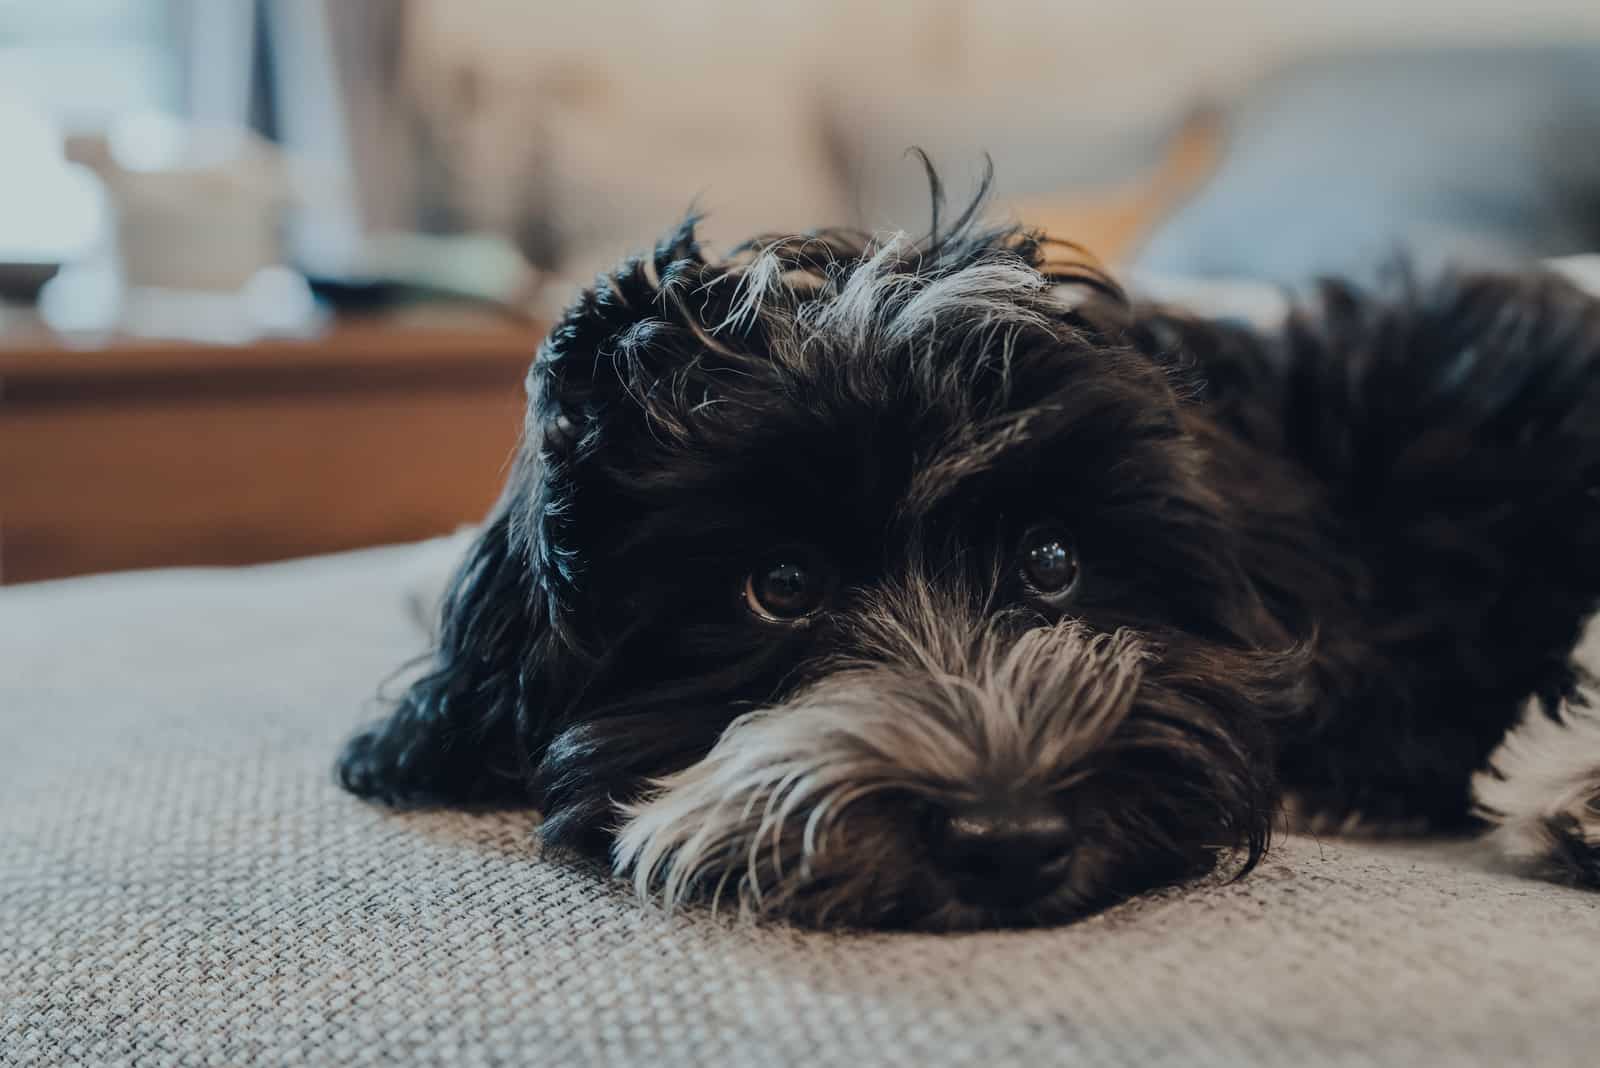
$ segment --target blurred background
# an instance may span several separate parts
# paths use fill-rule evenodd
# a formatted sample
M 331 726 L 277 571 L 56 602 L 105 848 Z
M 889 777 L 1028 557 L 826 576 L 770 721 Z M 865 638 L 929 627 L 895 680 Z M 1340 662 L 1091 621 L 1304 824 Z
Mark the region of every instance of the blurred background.
M 974 187 L 987 153 L 997 174 L 991 211 L 1082 243 L 1145 291 L 1247 314 L 1327 273 L 1373 276 L 1402 253 L 1425 269 L 1447 261 L 1514 263 L 1600 251 L 1600 5 L 1591 0 L 1136 3 L 1024 0 L 610 2 L 603 5 L 491 0 L 0 0 L 0 583 L 134 567 L 247 563 L 439 534 L 478 517 L 492 502 L 519 427 L 521 377 L 546 322 L 597 269 L 650 241 L 692 205 L 708 213 L 702 232 L 714 249 L 758 232 L 829 225 L 921 229 L 929 214 L 926 180 L 906 149 L 925 148 L 956 198 Z

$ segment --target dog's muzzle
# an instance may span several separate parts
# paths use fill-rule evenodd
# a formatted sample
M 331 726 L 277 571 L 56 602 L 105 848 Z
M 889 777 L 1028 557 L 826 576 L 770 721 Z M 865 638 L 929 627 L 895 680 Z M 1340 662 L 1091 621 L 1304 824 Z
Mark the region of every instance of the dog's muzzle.
M 1019 630 L 1002 619 L 958 625 L 950 613 L 917 613 L 918 625 L 882 620 L 863 645 L 869 654 L 814 683 L 791 700 L 737 719 L 704 760 L 657 783 L 647 798 L 626 807 L 614 859 L 642 894 L 673 904 L 686 898 L 736 893 L 743 906 L 758 912 L 872 923 L 897 910 L 926 914 L 954 910 L 944 923 L 956 926 L 961 910 L 1017 911 L 1080 888 L 1100 860 L 1075 827 L 1074 794 L 1132 707 L 1147 658 L 1132 633 L 1098 634 L 1073 622 Z

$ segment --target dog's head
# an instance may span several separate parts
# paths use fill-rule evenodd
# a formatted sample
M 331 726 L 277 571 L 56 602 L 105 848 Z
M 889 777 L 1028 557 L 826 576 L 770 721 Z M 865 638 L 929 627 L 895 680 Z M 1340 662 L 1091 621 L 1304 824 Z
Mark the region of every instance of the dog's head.
M 665 900 L 731 897 L 759 912 L 814 923 L 955 927 L 1062 919 L 1141 889 L 1205 871 L 1230 850 L 1250 862 L 1264 846 L 1270 811 L 1262 719 L 1292 702 L 1298 670 L 1242 569 L 1230 514 L 1181 365 L 1130 342 L 1134 322 L 1112 283 L 1077 257 L 1052 267 L 1052 244 L 1023 230 L 980 230 L 966 220 L 921 242 L 830 233 L 753 242 L 724 262 L 707 262 L 688 225 L 587 291 L 548 337 L 531 371 L 525 445 L 507 493 L 448 598 L 440 659 L 397 714 L 406 737 L 359 751 L 345 774 L 363 792 L 481 797 L 531 790 L 549 843 L 605 847 L 642 892 Z

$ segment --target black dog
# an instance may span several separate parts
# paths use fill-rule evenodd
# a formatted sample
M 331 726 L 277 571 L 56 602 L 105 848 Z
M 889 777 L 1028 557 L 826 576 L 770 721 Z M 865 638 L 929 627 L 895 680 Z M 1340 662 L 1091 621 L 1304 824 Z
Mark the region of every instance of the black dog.
M 973 209 L 920 242 L 833 232 L 752 241 L 726 262 L 706 262 L 689 224 L 596 283 L 552 331 L 531 370 L 525 444 L 503 498 L 452 584 L 433 665 L 388 719 L 349 743 L 339 773 L 352 792 L 393 803 L 516 803 L 542 808 L 548 844 L 606 850 L 643 893 L 668 901 L 731 895 L 753 911 L 813 923 L 951 927 L 1057 921 L 1238 858 L 1244 871 L 1262 854 L 1281 801 L 1311 819 L 1437 828 L 1498 821 L 1506 849 L 1578 880 L 1600 883 L 1600 726 L 1570 655 L 1600 588 L 1600 304 L 1553 276 L 1461 276 L 1377 298 L 1334 284 L 1272 335 L 1128 302 L 1108 278 L 1065 247 L 1023 230 L 979 228 Z M 1529 722 L 1494 756 L 1526 705 Z

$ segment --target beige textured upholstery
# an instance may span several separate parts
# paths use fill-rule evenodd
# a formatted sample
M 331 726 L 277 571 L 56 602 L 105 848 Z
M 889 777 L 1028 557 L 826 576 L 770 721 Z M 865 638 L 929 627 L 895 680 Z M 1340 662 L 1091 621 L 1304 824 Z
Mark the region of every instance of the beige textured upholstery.
M 595 871 L 540 859 L 526 814 L 384 813 L 335 789 L 328 768 L 341 737 L 368 714 L 376 682 L 419 647 L 419 633 L 402 605 L 419 553 L 408 547 L 258 569 L 168 572 L 90 579 L 0 591 L 0 1065 L 120 1064 L 917 1065 L 1587 1065 L 1600 1058 L 1600 897 L 1487 871 L 1467 843 L 1374 845 L 1287 838 L 1248 881 L 1161 894 L 1064 929 L 960 935 L 823 935 L 749 926 L 695 912 L 668 919 L 641 907 Z

